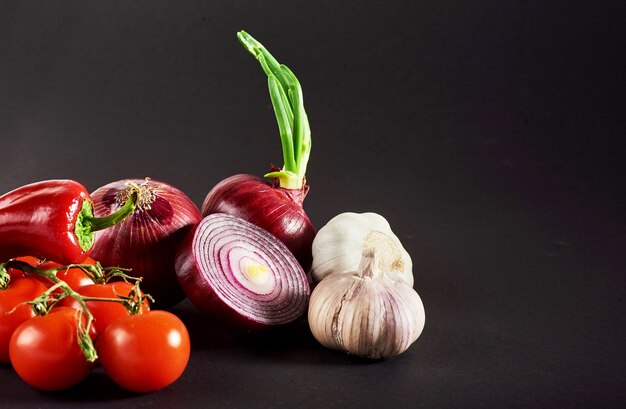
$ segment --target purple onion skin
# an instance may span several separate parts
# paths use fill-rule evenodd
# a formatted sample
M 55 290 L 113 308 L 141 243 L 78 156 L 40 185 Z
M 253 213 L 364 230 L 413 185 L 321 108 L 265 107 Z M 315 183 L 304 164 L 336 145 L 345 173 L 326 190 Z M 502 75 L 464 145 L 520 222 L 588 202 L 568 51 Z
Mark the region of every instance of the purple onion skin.
M 215 213 L 224 213 L 236 216 L 255 224 L 275 236 L 286 245 L 288 249 L 292 252 L 305 271 L 309 271 L 312 261 L 312 243 L 316 233 L 315 229 L 302 206 L 307 190 L 286 189 L 273 186 L 257 176 L 245 174 L 238 174 L 227 178 L 216 185 L 207 195 L 202 206 L 202 215 L 206 216 Z
M 150 208 L 145 210 L 138 209 L 124 221 L 110 228 L 96 232 L 96 237 L 91 256 L 105 266 L 117 266 L 131 269 L 130 275 L 143 277 L 141 286 L 144 292 L 152 295 L 155 299 L 154 306 L 159 309 L 172 307 L 184 299 L 186 295 L 180 286 L 175 271 L 176 250 L 188 231 L 200 221 L 202 217 L 198 208 L 181 190 L 169 184 L 149 179 L 146 185 L 154 191 L 155 199 Z M 96 216 L 106 215 L 119 206 L 116 200 L 117 193 L 126 188 L 126 182 L 131 181 L 139 185 L 145 183 L 145 179 L 125 179 L 108 184 L 97 189 L 91 195 L 94 202 L 94 212 Z
M 230 307 L 223 301 L 200 271 L 199 264 L 204 255 L 194 251 L 194 241 L 200 225 L 196 225 L 187 233 L 178 250 L 176 262 L 176 272 L 180 283 L 191 302 L 205 315 L 225 329 L 238 335 L 254 336 L 273 333 L 277 330 L 287 328 L 296 321 L 297 317 L 291 322 L 278 325 L 270 325 L 255 320 Z M 310 288 L 304 270 L 300 270 L 306 290 L 306 306 L 310 295 Z M 288 258 L 293 256 L 283 244 L 279 243 L 284 249 L 284 253 Z M 301 315 L 307 310 L 305 306 Z M 294 263 L 298 264 L 294 256 Z

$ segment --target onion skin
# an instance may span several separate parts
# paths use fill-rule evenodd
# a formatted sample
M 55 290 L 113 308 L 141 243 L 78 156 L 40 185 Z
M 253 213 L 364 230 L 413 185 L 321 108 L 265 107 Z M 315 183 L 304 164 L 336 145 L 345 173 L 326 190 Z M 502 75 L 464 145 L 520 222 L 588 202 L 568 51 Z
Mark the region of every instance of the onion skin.
M 310 288 L 304 271 L 285 245 L 269 233 L 238 217 L 220 213 L 207 216 L 187 234 L 177 252 L 176 271 L 180 283 L 191 302 L 201 311 L 227 329 L 240 333 L 258 334 L 274 328 L 284 327 L 302 316 L 306 311 L 310 294 Z M 234 271 L 242 267 L 242 260 L 252 257 L 261 260 L 272 260 L 269 268 L 274 285 L 267 288 L 265 292 L 246 287 Z M 242 248 L 246 249 L 240 258 L 230 256 Z M 224 272 L 224 264 L 230 271 Z M 254 246 L 254 251 L 247 246 Z
M 216 185 L 207 195 L 202 206 L 202 215 L 205 216 L 216 213 L 224 213 L 239 217 L 252 223 L 267 231 L 282 241 L 294 255 L 305 271 L 309 271 L 312 261 L 312 245 L 316 232 L 314 227 L 304 210 L 302 204 L 308 190 L 308 186 L 302 189 L 287 189 L 276 187 L 256 176 L 245 174 L 238 174 L 227 178 Z
M 166 183 L 148 179 L 125 179 L 102 186 L 92 193 L 95 215 L 109 214 L 111 210 L 119 207 L 116 198 L 119 192 L 127 187 L 126 182 L 132 182 L 138 185 L 144 184 L 154 192 L 154 199 L 149 208 L 137 208 L 134 213 L 122 222 L 110 228 L 96 233 L 96 239 L 91 255 L 104 266 L 116 266 L 132 269 L 130 275 L 142 277 L 142 290 L 155 298 L 155 307 L 161 309 L 172 307 L 186 297 L 180 286 L 175 273 L 175 262 L 176 250 L 187 232 L 201 220 L 201 214 L 196 205 L 179 189 Z

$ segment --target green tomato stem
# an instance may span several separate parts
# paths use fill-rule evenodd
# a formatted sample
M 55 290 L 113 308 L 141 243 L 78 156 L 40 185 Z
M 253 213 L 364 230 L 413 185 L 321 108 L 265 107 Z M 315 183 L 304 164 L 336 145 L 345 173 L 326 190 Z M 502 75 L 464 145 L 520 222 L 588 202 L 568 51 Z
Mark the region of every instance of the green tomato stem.
M 4 269 L 0 269 L 0 290 L 4 290 L 9 287 L 8 286 L 10 283 L 11 278 L 6 269 L 7 268 L 2 268 Z
M 268 79 L 269 94 L 276 115 L 283 152 L 284 166 L 280 171 L 268 173 L 265 177 L 278 178 L 280 187 L 288 189 L 301 189 L 305 183 L 305 175 L 311 148 L 311 133 L 307 115 L 304 108 L 302 88 L 297 78 L 288 67 L 278 62 L 261 43 L 244 31 L 240 31 L 237 35 L 240 42 L 259 62 Z

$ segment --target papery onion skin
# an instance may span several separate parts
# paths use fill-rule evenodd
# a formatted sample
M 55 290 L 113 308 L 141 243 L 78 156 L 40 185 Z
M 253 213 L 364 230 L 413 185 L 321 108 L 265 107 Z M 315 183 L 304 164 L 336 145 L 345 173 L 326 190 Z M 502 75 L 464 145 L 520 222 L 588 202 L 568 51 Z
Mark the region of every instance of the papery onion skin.
M 225 213 L 242 218 L 262 228 L 282 241 L 294 255 L 306 272 L 310 268 L 312 260 L 311 248 L 316 232 L 314 227 L 303 208 L 302 204 L 308 189 L 307 185 L 302 189 L 287 189 L 276 187 L 256 176 L 245 174 L 238 174 L 227 178 L 216 185 L 207 195 L 202 206 L 202 215 L 205 216 L 216 213 Z
M 192 231 L 188 232 L 177 253 L 176 270 L 180 283 L 191 302 L 200 310 L 226 328 L 239 333 L 258 334 L 274 328 L 284 327 L 305 314 L 307 308 L 310 289 L 304 270 L 282 242 L 264 230 L 240 218 L 222 213 L 208 215 Z M 247 245 L 254 246 L 254 251 L 247 252 L 249 256 L 262 260 L 273 259 L 269 272 L 276 283 L 268 295 L 255 293 L 235 278 L 235 273 L 228 275 L 218 267 L 218 261 L 223 262 L 223 256 L 230 257 L 230 253 Z M 253 304 L 252 311 L 244 311 L 242 305 L 248 303 Z M 228 269 L 234 270 L 233 265 L 228 263 Z M 206 243 L 217 243 L 214 247 Z M 282 314 L 278 318 L 273 313 Z M 227 297 L 224 292 L 231 292 Z M 211 254 L 212 249 L 218 253 Z
M 115 181 L 99 188 L 92 193 L 95 215 L 105 215 L 120 206 L 116 199 L 119 192 L 125 190 L 129 181 L 138 185 L 145 184 L 154 194 L 154 199 L 149 208 L 139 208 L 126 220 L 106 230 L 97 232 L 92 256 L 105 266 L 117 266 L 132 269 L 130 275 L 143 277 L 142 290 L 155 298 L 154 307 L 161 309 L 172 307 L 186 297 L 178 282 L 175 272 L 175 260 L 176 250 L 187 232 L 202 219 L 200 211 L 184 192 L 169 184 L 155 180 L 134 178 Z

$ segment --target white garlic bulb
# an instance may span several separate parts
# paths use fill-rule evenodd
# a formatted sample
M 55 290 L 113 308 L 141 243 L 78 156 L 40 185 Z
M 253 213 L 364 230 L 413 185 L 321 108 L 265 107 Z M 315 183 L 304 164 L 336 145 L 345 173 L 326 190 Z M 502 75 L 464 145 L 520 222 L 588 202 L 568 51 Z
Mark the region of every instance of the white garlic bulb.
M 358 271 L 332 274 L 325 278 L 316 286 L 311 295 L 308 313 L 308 322 L 313 335 L 323 346 L 355 355 L 375 359 L 395 356 L 403 352 L 420 336 L 425 324 L 425 314 L 422 302 L 416 291 L 404 282 L 390 276 L 377 268 L 373 249 L 364 249 Z
M 412 287 L 414 280 L 412 270 L 412 262 L 409 254 L 403 247 L 397 236 L 393 233 L 387 220 L 379 214 L 373 213 L 359 213 L 346 212 L 336 216 L 318 231 L 312 245 L 313 260 L 311 270 L 311 275 L 314 282 L 318 283 L 325 277 L 332 273 L 354 271 L 358 268 L 363 250 L 367 248 L 375 248 L 378 261 L 378 268 L 386 272 L 395 274 Z

